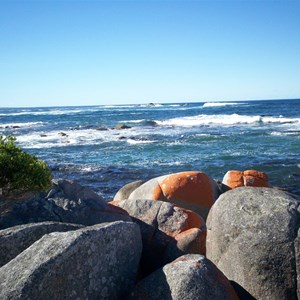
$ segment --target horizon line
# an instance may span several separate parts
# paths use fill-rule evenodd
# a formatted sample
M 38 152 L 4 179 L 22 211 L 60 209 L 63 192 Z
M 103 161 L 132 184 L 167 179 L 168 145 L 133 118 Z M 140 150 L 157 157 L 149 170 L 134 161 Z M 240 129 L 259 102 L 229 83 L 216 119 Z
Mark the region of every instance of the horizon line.
M 67 107 L 83 107 L 104 106 L 135 106 L 151 104 L 162 104 L 160 105 L 169 104 L 175 104 L 196 103 L 216 103 L 221 102 L 219 103 L 228 102 L 240 102 L 261 101 L 276 101 L 285 100 L 285 101 L 289 100 L 293 101 L 294 100 L 300 100 L 300 96 L 296 98 L 284 98 L 262 99 L 241 99 L 235 100 L 237 99 L 227 100 L 215 100 L 197 101 L 199 100 L 193 101 L 187 101 L 183 102 L 179 101 L 159 102 L 155 101 L 136 103 L 131 103 L 103 104 L 99 104 L 77 105 L 53 105 L 29 106 L 0 106 L 1 109 L 18 108 L 46 108 Z

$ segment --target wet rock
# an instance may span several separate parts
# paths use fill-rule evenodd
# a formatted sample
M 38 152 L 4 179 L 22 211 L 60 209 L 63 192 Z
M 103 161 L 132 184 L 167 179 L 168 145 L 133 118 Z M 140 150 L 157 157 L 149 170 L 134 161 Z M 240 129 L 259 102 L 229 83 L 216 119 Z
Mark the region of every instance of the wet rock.
M 127 129 L 132 128 L 130 126 L 123 124 L 119 124 L 117 125 L 116 125 L 115 129 L 119 130 L 122 129 Z
M 106 131 L 109 129 L 105 127 L 97 127 L 96 130 L 99 131 Z
M 61 135 L 63 137 L 68 137 L 68 134 L 64 133 L 65 132 L 60 132 L 59 135 Z

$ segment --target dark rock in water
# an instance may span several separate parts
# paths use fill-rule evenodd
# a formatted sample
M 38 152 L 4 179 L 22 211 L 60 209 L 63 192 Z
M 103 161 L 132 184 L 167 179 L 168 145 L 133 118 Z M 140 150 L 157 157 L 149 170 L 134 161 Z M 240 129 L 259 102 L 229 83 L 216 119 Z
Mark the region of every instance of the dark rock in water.
M 130 136 L 128 140 L 135 141 L 143 141 L 141 142 L 149 141 L 149 139 L 144 137 L 132 136 Z
M 12 227 L 12 228 L 5 229 L 0 231 L 0 267 L 4 265 L 18 255 L 36 241 L 46 234 L 53 232 L 60 232 L 67 231 L 76 230 L 83 227 L 82 225 L 53 222 L 45 222 L 41 223 L 34 223 Z
M 128 212 L 132 218 L 140 227 L 143 243 L 143 252 L 141 262 L 142 276 L 150 273 L 184 254 L 191 253 L 205 254 L 205 248 L 206 228 L 204 220 L 200 216 L 193 212 L 173 205 L 173 204 L 160 201 L 156 201 L 141 199 L 129 199 L 126 201 L 117 201 L 111 202 L 117 204 Z
M 14 125 L 8 125 L 3 128 L 7 129 L 18 129 L 22 127 L 15 125 Z M 4 127 L 0 127 L 2 128 Z
M 53 233 L 46 235 L 0 269 L 0 299 L 41 299 L 45 300 L 62 299 L 124 299 L 133 287 L 135 283 L 142 246 L 139 229 L 136 224 L 129 222 L 116 222 L 108 224 L 103 224 L 63 233 Z
M 62 132 L 61 132 L 58 134 L 64 137 L 68 137 L 68 135 L 66 133 Z
M 258 299 L 283 300 L 297 299 L 297 274 L 300 274 L 300 245 L 298 237 L 298 231 L 300 220 L 299 203 L 291 195 L 275 189 L 254 187 L 241 187 L 222 194 L 210 210 L 207 220 L 207 258 L 211 259 L 216 265 L 229 279 L 234 281 L 247 291 L 254 297 Z
M 133 191 L 144 183 L 143 181 L 139 180 L 137 181 L 131 182 L 123 186 L 116 194 L 114 198 L 114 201 L 118 201 L 128 199 L 130 195 Z
M 117 139 L 122 140 L 126 139 L 126 137 L 125 136 L 121 136 Z
M 99 131 L 106 131 L 109 129 L 105 127 L 97 127 L 96 130 Z
M 64 180 L 60 180 L 53 183 L 53 187 L 46 197 L 39 195 L 29 199 L 20 201 L 8 200 L 2 200 L 0 203 L 0 211 L 1 215 L 0 222 L 0 229 L 4 229 L 13 226 L 30 223 L 49 221 L 53 221 L 71 223 L 86 225 L 92 225 L 105 222 L 111 222 L 121 220 L 128 221 L 132 220 L 127 213 L 123 210 L 107 203 L 97 194 L 90 189 L 72 181 Z
M 47 135 L 45 134 L 41 134 L 40 137 L 47 137 Z
M 158 126 L 157 122 L 156 122 L 153 120 L 148 120 L 144 121 L 144 124 L 150 126 Z
M 123 124 L 119 124 L 117 125 L 116 125 L 115 129 L 127 129 L 132 128 L 130 126 Z
M 214 264 L 202 255 L 186 255 L 179 258 L 173 262 L 156 271 L 137 284 L 137 286 L 131 294 L 130 299 L 169 300 L 179 299 L 196 300 L 221 300 L 237 300 L 239 299 L 229 281 Z

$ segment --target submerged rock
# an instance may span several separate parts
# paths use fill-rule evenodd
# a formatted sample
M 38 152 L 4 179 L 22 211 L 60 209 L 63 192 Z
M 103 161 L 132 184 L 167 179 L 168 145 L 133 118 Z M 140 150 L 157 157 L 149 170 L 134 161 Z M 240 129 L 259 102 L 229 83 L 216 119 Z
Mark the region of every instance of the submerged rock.
M 130 126 L 123 124 L 117 124 L 115 128 L 116 129 L 118 130 L 123 129 L 127 129 L 132 128 Z
M 136 224 L 125 222 L 117 222 L 113 223 L 97 225 L 74 231 L 61 233 L 51 233 L 46 235 L 0 269 L 0 299 L 41 299 L 45 300 L 62 299 L 124 299 L 133 287 L 135 283 L 142 246 L 139 228 Z

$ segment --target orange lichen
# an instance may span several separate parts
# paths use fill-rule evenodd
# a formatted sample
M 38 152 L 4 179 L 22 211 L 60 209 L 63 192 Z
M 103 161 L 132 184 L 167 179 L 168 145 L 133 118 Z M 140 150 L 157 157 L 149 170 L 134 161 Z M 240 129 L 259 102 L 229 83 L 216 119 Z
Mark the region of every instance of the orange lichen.
M 263 172 L 258 171 L 254 170 L 248 170 L 241 172 L 242 171 L 231 170 L 233 171 L 228 171 L 225 175 L 223 179 L 223 184 L 232 189 L 243 186 L 264 187 L 269 187 L 268 176 Z
M 164 199 L 164 195 L 160 185 L 158 183 L 157 186 L 154 188 L 152 196 L 153 198 L 153 200 L 162 200 Z
M 232 171 L 228 171 L 224 177 L 223 182 L 225 185 L 232 189 L 235 188 L 239 187 L 244 186 L 243 173 L 243 172 L 235 170 L 230 170 Z
M 243 172 L 244 178 L 244 185 L 246 186 L 263 187 L 267 187 L 269 186 L 268 177 L 264 172 L 260 172 L 255 170 L 247 170 Z
M 207 208 L 210 208 L 214 202 L 213 191 L 211 180 L 205 173 L 199 172 L 194 172 L 184 172 L 170 175 L 163 180 L 160 184 L 161 190 L 163 194 L 169 201 L 176 200 L 187 202 L 193 204 L 197 204 Z

